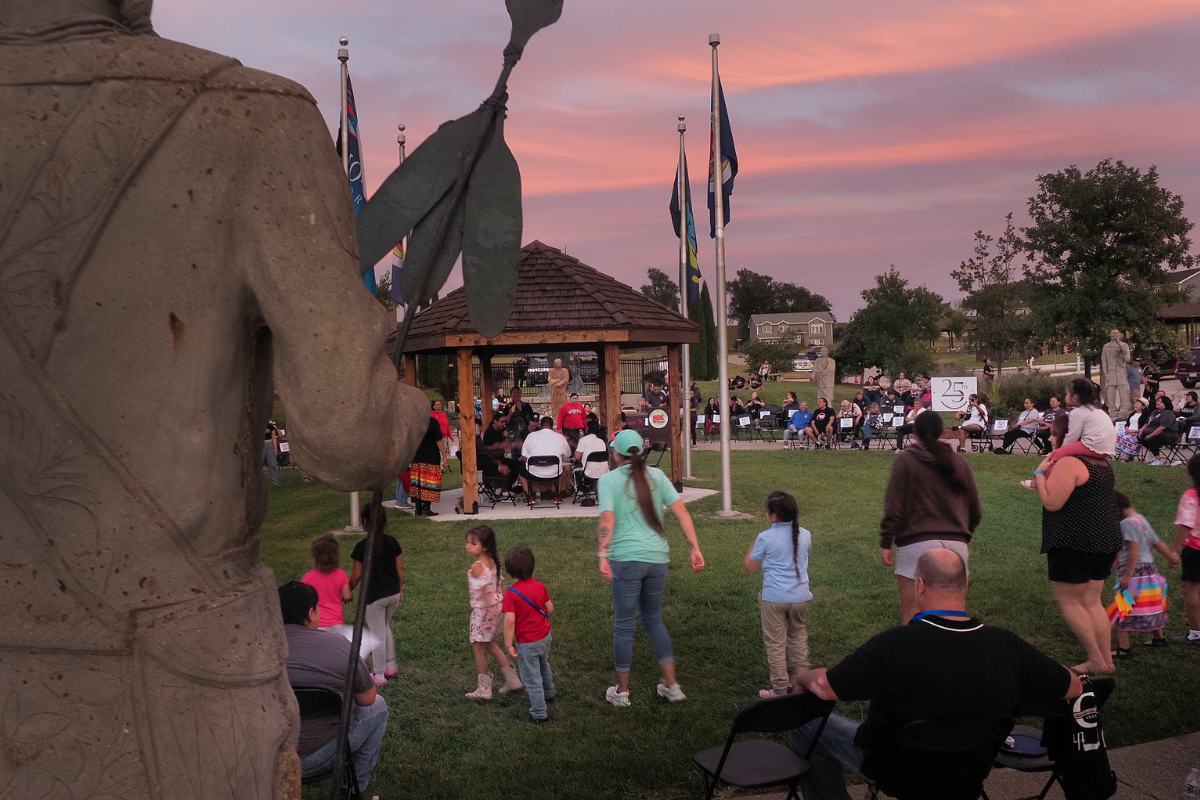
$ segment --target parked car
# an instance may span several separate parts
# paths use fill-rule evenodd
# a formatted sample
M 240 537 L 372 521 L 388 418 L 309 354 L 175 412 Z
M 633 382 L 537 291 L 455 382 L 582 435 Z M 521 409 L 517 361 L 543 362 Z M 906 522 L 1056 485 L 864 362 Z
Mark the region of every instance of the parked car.
M 1194 388 L 1200 380 L 1200 347 L 1195 347 L 1190 350 L 1190 361 L 1180 361 L 1175 364 L 1175 376 L 1185 388 L 1190 389 Z
M 525 375 L 525 382 L 527 386 L 534 387 L 545 386 L 548 382 L 549 363 L 546 355 L 535 356 L 528 357 L 529 363 Z
M 807 355 L 799 356 L 793 360 L 792 367 L 793 371 L 798 372 L 812 371 L 812 363 Z

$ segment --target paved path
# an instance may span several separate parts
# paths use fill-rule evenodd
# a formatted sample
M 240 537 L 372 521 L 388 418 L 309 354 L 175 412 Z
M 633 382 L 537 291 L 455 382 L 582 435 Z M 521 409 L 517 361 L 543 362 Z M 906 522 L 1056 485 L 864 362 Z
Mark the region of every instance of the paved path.
M 1182 796 L 1184 781 L 1192 767 L 1200 767 L 1200 732 L 1186 735 L 1110 750 L 1110 763 L 1118 778 L 1118 790 L 1114 797 L 1118 800 L 1172 800 Z M 1026 774 L 1004 769 L 994 769 L 984 786 L 990 800 L 1009 800 L 1039 794 L 1047 778 L 1046 774 Z M 866 785 L 850 786 L 850 796 L 857 800 L 867 797 Z M 1063 794 L 1057 783 L 1047 796 L 1049 800 L 1062 800 Z M 760 800 L 783 800 L 785 792 L 757 796 Z
M 571 502 L 571 497 L 565 497 L 560 508 L 556 509 L 551 501 L 539 501 L 532 510 L 523 501 L 514 505 L 510 502 L 497 504 L 493 509 L 489 501 L 481 497 L 479 513 L 473 516 L 463 516 L 454 512 L 455 504 L 461 500 L 462 492 L 460 488 L 442 492 L 440 501 L 431 507 L 439 515 L 431 518 L 434 522 L 513 520 L 581 518 L 599 517 L 599 506 L 585 507 Z M 686 487 L 680 495 L 686 504 L 716 494 L 717 490 Z M 413 513 L 413 508 L 397 509 L 394 499 L 382 503 L 386 508 Z

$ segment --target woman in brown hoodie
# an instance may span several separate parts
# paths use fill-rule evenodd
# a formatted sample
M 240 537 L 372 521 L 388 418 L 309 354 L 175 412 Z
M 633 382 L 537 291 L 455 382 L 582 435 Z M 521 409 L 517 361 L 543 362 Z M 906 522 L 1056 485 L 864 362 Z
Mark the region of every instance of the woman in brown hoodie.
M 940 416 L 929 409 L 916 417 L 914 428 L 915 442 L 895 457 L 886 491 L 880 536 L 881 558 L 885 566 L 894 567 L 902 609 L 903 624 L 907 624 L 918 611 L 914 573 L 917 560 L 925 550 L 943 547 L 957 552 L 968 566 L 969 542 L 983 515 L 973 474 L 967 461 L 947 444 L 939 441 L 944 426 Z

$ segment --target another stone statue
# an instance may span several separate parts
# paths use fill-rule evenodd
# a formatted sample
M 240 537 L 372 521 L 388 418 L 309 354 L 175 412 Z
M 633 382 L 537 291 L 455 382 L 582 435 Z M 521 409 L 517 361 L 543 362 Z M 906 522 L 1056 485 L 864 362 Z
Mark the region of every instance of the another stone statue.
M 1110 342 L 1103 347 L 1101 355 L 1101 394 L 1112 418 L 1124 417 L 1131 413 L 1130 387 L 1126 372 L 1126 367 L 1131 358 L 1130 346 L 1121 340 L 1121 332 L 1113 328 L 1110 332 Z
M 823 347 L 813 366 L 811 379 L 817 388 L 818 399 L 825 398 L 830 408 L 834 407 L 834 391 L 836 367 L 836 362 L 828 354 L 828 348 Z
M 576 357 L 573 364 L 568 368 L 570 377 L 566 391 L 568 396 L 573 393 L 583 396 L 589 395 L 590 392 L 583 379 L 579 369 L 579 359 Z
M 0 792 L 3 796 L 207 800 L 298 797 L 297 710 L 283 669 L 285 645 L 273 574 L 256 557 L 266 494 L 261 468 L 263 432 L 277 391 L 295 457 L 311 475 L 341 492 L 383 485 L 410 459 L 427 425 L 425 396 L 401 384 L 383 348 L 391 321 L 361 284 L 349 187 L 315 102 L 301 86 L 219 55 L 154 37 L 145 0 L 4 0 L 0 19 L 0 279 L 0 601 L 8 613 L 0 632 L 0 705 L 6 758 L 0 760 Z
M 570 380 L 570 373 L 563 365 L 562 359 L 556 358 L 553 366 L 549 371 L 547 384 L 550 389 L 550 397 L 551 417 L 556 419 L 560 407 L 565 404 L 568 398 L 567 387 Z

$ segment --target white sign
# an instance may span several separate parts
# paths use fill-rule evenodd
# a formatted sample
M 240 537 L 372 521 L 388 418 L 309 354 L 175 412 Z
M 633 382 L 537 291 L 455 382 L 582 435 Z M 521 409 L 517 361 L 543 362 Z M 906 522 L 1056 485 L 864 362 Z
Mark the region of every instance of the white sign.
M 1002 433 L 1008 430 L 1008 419 L 998 419 L 993 421 L 993 433 Z
M 841 429 L 845 430 L 853 428 L 853 418 L 841 418 L 839 421 L 839 425 Z
M 893 415 L 889 413 L 882 414 L 882 418 L 884 425 L 892 425 Z
M 279 449 L 281 453 L 285 453 L 290 452 L 290 444 L 286 442 L 281 442 L 283 443 L 279 443 Z
M 1115 429 L 1117 434 L 1120 435 L 1124 433 L 1126 429 L 1127 421 L 1122 420 L 1115 423 Z
M 705 423 L 705 419 L 706 419 L 704 415 L 701 415 L 696 418 L 696 427 L 702 427 Z
M 936 377 L 931 379 L 933 410 L 941 412 L 952 412 L 963 411 L 967 409 L 969 396 L 978 392 L 978 378 L 973 377 Z
M 765 419 L 771 416 L 773 412 L 767 411 L 761 411 L 760 414 L 760 419 Z
M 713 414 L 711 419 L 714 424 L 721 424 L 721 415 L 717 414 Z
M 901 405 L 896 405 L 893 409 L 894 415 L 903 417 L 905 410 L 905 406 Z
M 743 427 L 749 427 L 751 424 L 751 416 L 741 416 L 739 419 L 739 424 Z
M 1193 426 L 1189 429 L 1188 438 L 1194 440 L 1200 439 L 1200 426 Z

